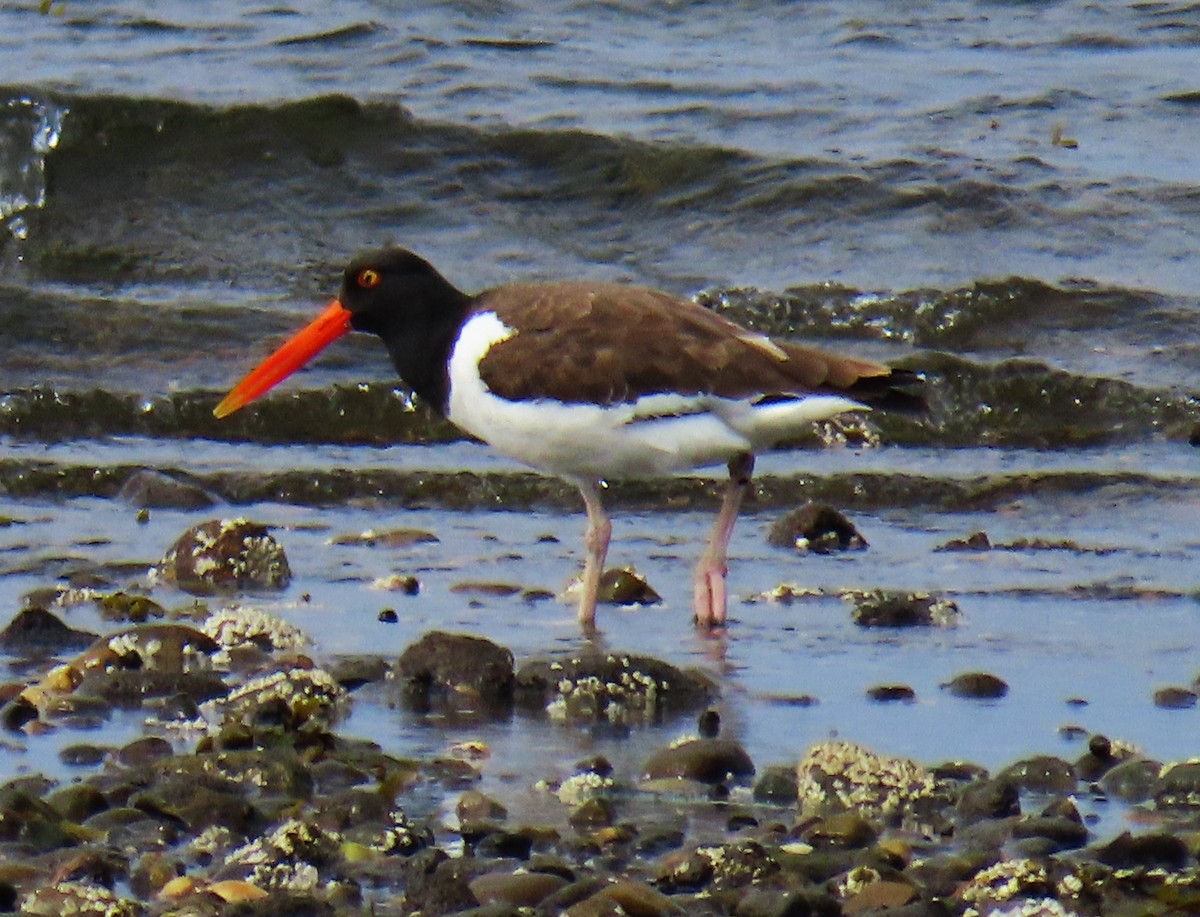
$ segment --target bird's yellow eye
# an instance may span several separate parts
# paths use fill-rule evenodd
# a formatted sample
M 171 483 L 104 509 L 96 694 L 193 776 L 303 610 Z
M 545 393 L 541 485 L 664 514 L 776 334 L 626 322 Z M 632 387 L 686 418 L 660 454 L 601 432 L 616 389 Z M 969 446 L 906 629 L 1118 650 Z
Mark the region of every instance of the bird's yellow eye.
M 359 286 L 364 289 L 371 289 L 379 286 L 382 281 L 382 276 L 378 270 L 367 268 L 360 271 L 357 276 L 356 281 Z

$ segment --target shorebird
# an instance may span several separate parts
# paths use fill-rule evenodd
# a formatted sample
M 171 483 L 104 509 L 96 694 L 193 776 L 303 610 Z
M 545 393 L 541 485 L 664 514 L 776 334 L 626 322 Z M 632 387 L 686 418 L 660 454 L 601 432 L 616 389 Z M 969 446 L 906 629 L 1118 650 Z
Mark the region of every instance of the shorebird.
M 387 248 L 361 254 L 346 267 L 339 297 L 242 380 L 215 408 L 217 418 L 229 415 L 267 391 L 350 330 L 369 332 L 383 339 L 400 379 L 419 397 L 461 429 L 524 464 L 572 482 L 581 492 L 588 519 L 578 616 L 585 629 L 595 626 L 597 592 L 613 529 L 600 500 L 603 482 L 610 478 L 664 475 L 724 463 L 730 472 L 712 534 L 694 570 L 693 613 L 698 626 L 721 627 L 727 620 L 727 549 L 742 499 L 751 481 L 755 454 L 787 442 L 814 422 L 876 406 L 912 408 L 921 400 L 910 390 L 921 378 L 909 371 L 770 338 L 743 327 L 695 303 L 643 286 L 587 281 L 520 283 L 498 286 L 470 295 L 457 288 L 424 259 L 403 248 Z

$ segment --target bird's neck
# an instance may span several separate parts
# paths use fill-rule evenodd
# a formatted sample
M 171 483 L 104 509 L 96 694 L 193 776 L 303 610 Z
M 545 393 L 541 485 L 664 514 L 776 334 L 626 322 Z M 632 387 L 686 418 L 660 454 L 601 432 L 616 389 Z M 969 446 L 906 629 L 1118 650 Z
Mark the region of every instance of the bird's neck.
M 394 365 L 401 379 L 420 399 L 443 415 L 447 413 L 449 394 L 449 374 L 448 363 L 453 344 L 466 318 L 470 298 L 463 296 L 462 301 L 447 309 L 433 322 L 418 327 L 408 326 L 398 333 L 384 335 L 384 340 Z

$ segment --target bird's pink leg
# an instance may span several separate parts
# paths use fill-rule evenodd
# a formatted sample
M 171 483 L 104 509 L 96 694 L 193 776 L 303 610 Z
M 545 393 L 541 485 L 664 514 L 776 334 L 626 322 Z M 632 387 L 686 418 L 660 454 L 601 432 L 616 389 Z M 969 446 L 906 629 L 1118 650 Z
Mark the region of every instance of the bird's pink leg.
M 612 530 L 612 525 L 602 506 L 598 483 L 590 482 L 577 483 L 583 497 L 588 519 L 588 525 L 585 537 L 586 558 L 584 571 L 580 587 L 578 618 L 581 625 L 588 630 L 594 629 L 598 587 L 603 572 Z
M 729 479 L 725 486 L 722 503 L 709 541 L 694 570 L 694 617 L 697 625 L 707 627 L 724 627 L 727 615 L 727 600 L 726 583 L 728 547 L 742 500 L 751 480 L 754 466 L 754 456 L 743 452 L 729 461 Z

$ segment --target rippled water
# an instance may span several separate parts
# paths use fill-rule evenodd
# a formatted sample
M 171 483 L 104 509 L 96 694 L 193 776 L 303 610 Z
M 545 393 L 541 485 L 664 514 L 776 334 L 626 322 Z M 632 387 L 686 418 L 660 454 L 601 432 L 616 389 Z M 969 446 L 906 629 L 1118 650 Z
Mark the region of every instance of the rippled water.
M 33 4 L 0 2 L 0 515 L 18 521 L 0 530 L 0 615 L 17 610 L 25 593 L 97 567 L 127 585 L 129 564 L 150 564 L 198 513 L 155 509 L 147 526 L 115 495 L 133 469 L 147 466 L 194 478 L 228 506 L 276 525 L 299 579 L 272 607 L 311 630 L 324 653 L 399 649 L 433 626 L 485 633 L 528 655 L 579 643 L 569 606 L 490 598 L 474 608 L 449 588 L 477 572 L 557 590 L 577 560 L 582 519 L 570 490 L 530 480 L 412 407 L 375 341 L 349 341 L 256 410 L 218 424 L 209 413 L 219 394 L 328 297 L 350 252 L 391 239 L 423 252 L 465 289 L 526 277 L 601 276 L 658 285 L 761 328 L 927 369 L 934 410 L 927 419 L 878 419 L 884 449 L 814 448 L 762 460 L 763 488 L 736 536 L 732 585 L 742 599 L 792 580 L 816 587 L 929 589 L 957 599 L 966 617 L 958 630 L 930 633 L 859 631 L 839 599 L 740 604 L 724 641 L 692 634 L 684 598 L 712 499 L 702 486 L 612 487 L 618 518 L 614 562 L 635 562 L 667 598 L 664 608 L 604 614 L 607 644 L 705 666 L 722 678 L 724 722 L 762 764 L 794 759 L 810 741 L 834 733 L 928 760 L 959 756 L 995 766 L 1032 751 L 1076 752 L 1055 730 L 1066 721 L 1136 741 L 1163 758 L 1195 755 L 1193 712 L 1155 709 L 1152 690 L 1196 678 L 1200 419 L 1194 372 L 1199 355 L 1200 7 L 1168 3 L 581 3 L 89 4 L 67 0 L 41 16 Z M 872 547 L 854 556 L 790 558 L 762 541 L 768 519 L 813 493 L 851 510 Z M 507 768 L 530 746 L 570 763 L 586 739 L 518 721 L 489 734 Z M 393 711 L 362 702 L 349 726 L 407 751 L 442 741 Z M 326 544 L 333 533 L 398 525 L 430 528 L 442 541 L 409 553 Z M 938 684 L 971 667 L 995 671 L 1014 686 L 1006 700 L 987 706 L 948 698 Z M 958 554 L 934 549 L 981 528 L 997 542 L 1033 537 L 1074 547 Z M 426 588 L 414 599 L 382 596 L 370 581 L 396 568 L 417 571 Z M 862 696 L 869 685 L 899 680 L 916 688 L 915 705 L 874 705 Z M 604 750 L 631 768 L 666 736 L 653 731 Z M 53 767 L 53 744 L 33 741 L 14 767 Z M 439 476 L 475 472 L 484 484 L 458 493 Z M 377 623 L 379 608 L 396 603 L 399 625 Z

